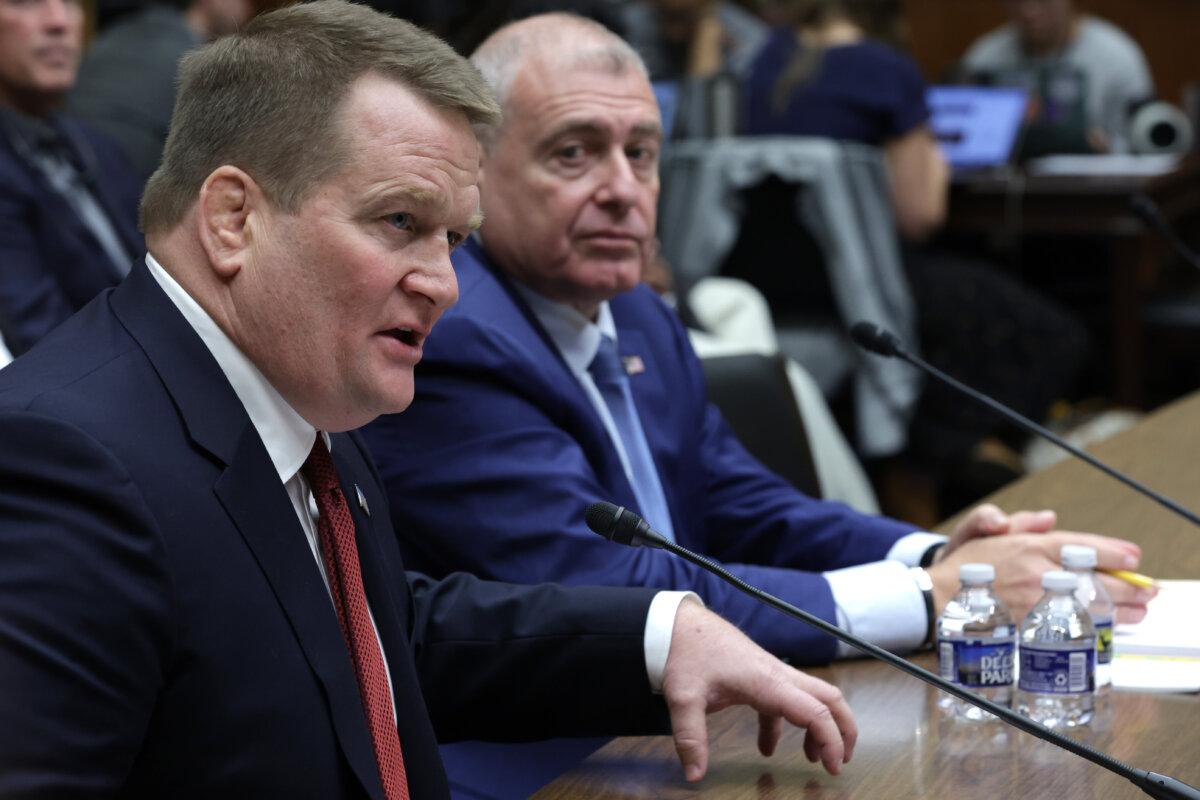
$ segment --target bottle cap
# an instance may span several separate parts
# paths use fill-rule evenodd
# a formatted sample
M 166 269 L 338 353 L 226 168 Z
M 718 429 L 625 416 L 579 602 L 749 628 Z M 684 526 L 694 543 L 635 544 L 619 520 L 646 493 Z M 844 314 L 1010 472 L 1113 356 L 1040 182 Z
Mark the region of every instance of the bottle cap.
M 1061 547 L 1061 563 L 1065 568 L 1074 569 L 1091 569 L 1097 566 L 1097 552 L 1094 547 L 1072 544 L 1066 544 Z
M 992 582 L 995 578 L 995 570 L 993 565 L 985 563 L 967 563 L 960 566 L 959 575 L 960 580 L 963 584 L 970 585 L 977 585 Z
M 1078 576 L 1072 572 L 1057 570 L 1044 572 L 1042 579 L 1042 587 L 1047 590 L 1063 592 L 1064 591 L 1074 591 L 1078 585 Z

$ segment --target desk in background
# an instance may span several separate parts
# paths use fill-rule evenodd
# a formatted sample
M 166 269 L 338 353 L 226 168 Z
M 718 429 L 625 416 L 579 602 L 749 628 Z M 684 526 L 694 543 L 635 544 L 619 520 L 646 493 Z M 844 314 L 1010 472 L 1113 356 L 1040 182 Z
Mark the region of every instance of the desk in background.
M 540 800 L 567 798 L 815 798 L 904 800 L 923 797 L 981 800 L 1021 796 L 1075 800 L 1145 797 L 1139 790 L 1105 770 L 996 722 L 973 727 L 942 719 L 935 689 L 877 662 L 854 661 L 809 671 L 841 686 L 857 716 L 861 737 L 853 760 L 836 779 L 804 760 L 801 732 L 789 729 L 773 758 L 764 758 L 755 750 L 756 715 L 735 708 L 710 717 L 711 763 L 708 777 L 697 786 L 684 783 L 669 737 L 617 739 L 534 796 Z M 1007 509 L 1054 507 L 1060 512 L 1060 527 L 1123 536 L 1143 545 L 1143 571 L 1161 578 L 1200 578 L 1200 530 L 1082 463 L 1071 460 L 1022 479 L 989 498 Z M 1137 694 L 1113 691 L 1103 700 L 1094 723 L 1077 733 L 1084 741 L 1129 764 L 1200 785 L 1200 696 Z M 1097 455 L 1193 509 L 1200 507 L 1200 468 L 1194 464 L 1200 449 L 1200 396 L 1200 392 L 1162 409 L 1132 429 L 1094 448 Z M 928 668 L 936 668 L 932 654 L 915 659 Z M 780 624 L 796 624 L 780 615 Z
M 1129 201 L 1136 192 L 1144 193 L 1158 204 L 1170 224 L 1200 214 L 1200 160 L 1194 157 L 1168 174 L 1152 177 L 1140 176 L 991 174 L 956 179 L 951 187 L 946 233 L 1000 235 L 1016 241 L 1028 236 L 1099 238 L 1111 241 L 1111 265 L 1107 281 L 1109 286 L 1114 382 L 1117 401 L 1138 406 L 1142 400 L 1142 307 L 1147 292 L 1155 286 L 1165 246 L 1130 208 Z

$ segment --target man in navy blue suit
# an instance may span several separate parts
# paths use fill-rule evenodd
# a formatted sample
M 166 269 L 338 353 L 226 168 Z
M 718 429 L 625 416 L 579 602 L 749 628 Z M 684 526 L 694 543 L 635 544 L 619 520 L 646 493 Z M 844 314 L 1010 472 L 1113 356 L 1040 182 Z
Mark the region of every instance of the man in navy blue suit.
M 6 0 L 0 3 L 0 335 L 13 354 L 20 354 L 104 289 L 118 282 L 144 247 L 135 221 L 140 188 L 124 155 L 115 144 L 56 110 L 75 81 L 82 43 L 83 11 L 78 0 Z
M 1104 567 L 1133 566 L 1141 555 L 1133 543 L 1084 534 L 1056 532 L 1053 512 L 1005 514 L 993 506 L 976 508 L 947 540 L 898 521 L 859 514 L 839 504 L 810 499 L 762 467 L 737 442 L 715 408 L 708 404 L 701 368 L 674 313 L 639 279 L 653 248 L 661 126 L 653 93 L 637 56 L 621 41 L 597 25 L 562 14 L 520 21 L 496 33 L 471 57 L 498 93 L 506 122 L 487 143 L 480 183 L 485 221 L 479 234 L 453 256 L 462 296 L 427 343 L 416 399 L 404 416 L 382 418 L 364 431 L 392 500 L 392 513 L 407 562 L 434 575 L 462 569 L 496 579 L 692 589 L 767 649 L 799 663 L 821 663 L 851 651 L 824 634 L 790 622 L 694 567 L 660 550 L 615 548 L 589 532 L 582 511 L 600 498 L 639 510 L 659 531 L 721 562 L 740 577 L 888 648 L 911 649 L 930 642 L 934 617 L 957 588 L 958 564 L 973 560 L 997 564 L 997 590 L 1021 614 L 1040 594 L 1040 573 L 1056 564 L 1060 545 L 1073 540 L 1096 546 Z M 1124 618 L 1139 618 L 1150 595 L 1106 580 Z
M 496 584 L 460 574 L 437 581 L 404 571 L 380 482 L 357 434 L 340 433 L 409 404 L 424 339 L 457 292 L 448 254 L 477 226 L 479 146 L 472 128 L 494 125 L 499 111 L 479 75 L 443 43 L 409 25 L 341 0 L 320 0 L 272 13 L 186 59 L 164 162 L 147 185 L 142 220 L 150 251 L 117 288 L 106 291 L 0 374 L 0 797 L 213 797 L 428 798 L 448 796 L 435 740 L 469 737 L 515 740 L 560 735 L 666 732 L 669 715 L 687 778 L 698 779 L 706 769 L 705 711 L 746 702 L 762 714 L 761 750 L 773 750 L 783 718 L 807 729 L 805 753 L 835 773 L 852 752 L 856 733 L 851 713 L 836 688 L 782 664 L 683 592 Z

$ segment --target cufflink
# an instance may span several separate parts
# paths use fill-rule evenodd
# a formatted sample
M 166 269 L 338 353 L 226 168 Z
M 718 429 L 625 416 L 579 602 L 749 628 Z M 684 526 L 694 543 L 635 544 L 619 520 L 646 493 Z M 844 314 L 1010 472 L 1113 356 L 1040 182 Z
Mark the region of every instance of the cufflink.
M 357 501 L 360 508 L 369 518 L 371 514 L 365 495 L 356 483 L 355 488 L 357 497 Z

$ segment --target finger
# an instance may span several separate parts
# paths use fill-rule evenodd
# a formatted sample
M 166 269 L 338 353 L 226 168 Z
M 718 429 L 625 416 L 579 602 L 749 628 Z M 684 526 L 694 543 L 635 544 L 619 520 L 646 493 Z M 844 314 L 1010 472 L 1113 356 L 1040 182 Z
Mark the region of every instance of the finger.
M 758 743 L 759 751 L 765 756 L 771 756 L 774 752 L 782 734 L 784 721 L 782 717 L 763 714 L 759 714 L 759 732 Z
M 793 685 L 781 695 L 778 711 L 793 725 L 807 729 L 807 737 L 815 740 L 813 745 L 820 754 L 820 759 L 827 772 L 834 775 L 839 774 L 842 765 L 845 761 L 845 743 L 837 721 L 834 717 L 831 708 L 810 694 Z M 769 710 L 760 708 L 760 712 Z
M 747 693 L 743 699 L 762 715 L 781 716 L 794 726 L 807 729 L 806 740 L 812 738 L 814 743 L 806 746 L 806 754 L 818 753 L 824 767 L 830 774 L 837 775 L 845 758 L 845 746 L 839 723 L 830 707 L 813 695 L 801 688 L 801 684 L 819 680 L 798 671 L 780 666 L 781 671 L 760 681 L 757 688 Z M 820 681 L 813 686 L 820 692 L 837 699 L 833 705 L 846 707 L 844 713 L 839 706 L 839 712 L 849 715 L 846 725 L 856 732 L 849 709 L 837 688 Z
M 703 696 L 696 694 L 691 696 L 681 693 L 669 707 L 674 742 L 677 753 L 684 770 L 685 779 L 691 782 L 699 781 L 707 771 L 708 748 L 705 702 Z
M 1094 547 L 1097 551 L 1098 562 L 1097 567 L 1101 569 L 1114 569 L 1137 570 L 1142 554 L 1141 548 L 1135 543 L 1127 540 L 1087 533 L 1073 533 L 1070 541 Z
M 797 672 L 797 682 L 800 688 L 826 705 L 829 710 L 842 737 L 844 748 L 844 763 L 849 762 L 855 749 L 858 733 L 856 722 L 853 713 L 842 692 L 835 686 L 825 681 L 802 672 Z
M 820 744 L 815 737 L 810 737 L 806 731 L 805 735 L 803 749 L 807 760 L 811 763 L 816 763 L 820 758 L 821 753 Z
M 1051 510 L 1043 510 L 1039 511 L 1022 511 L 1016 512 L 1009 516 L 1009 532 L 1043 533 L 1052 531 L 1057 524 L 1057 514 Z
M 1117 623 L 1126 624 L 1136 624 L 1142 621 L 1148 612 L 1148 608 L 1145 606 L 1128 605 L 1130 606 L 1119 606 L 1116 608 L 1115 619 Z
M 1105 574 L 1096 574 L 1098 581 L 1105 589 L 1116 605 L 1138 605 L 1145 606 L 1159 593 L 1157 588 L 1146 589 L 1134 586 L 1127 582 Z

